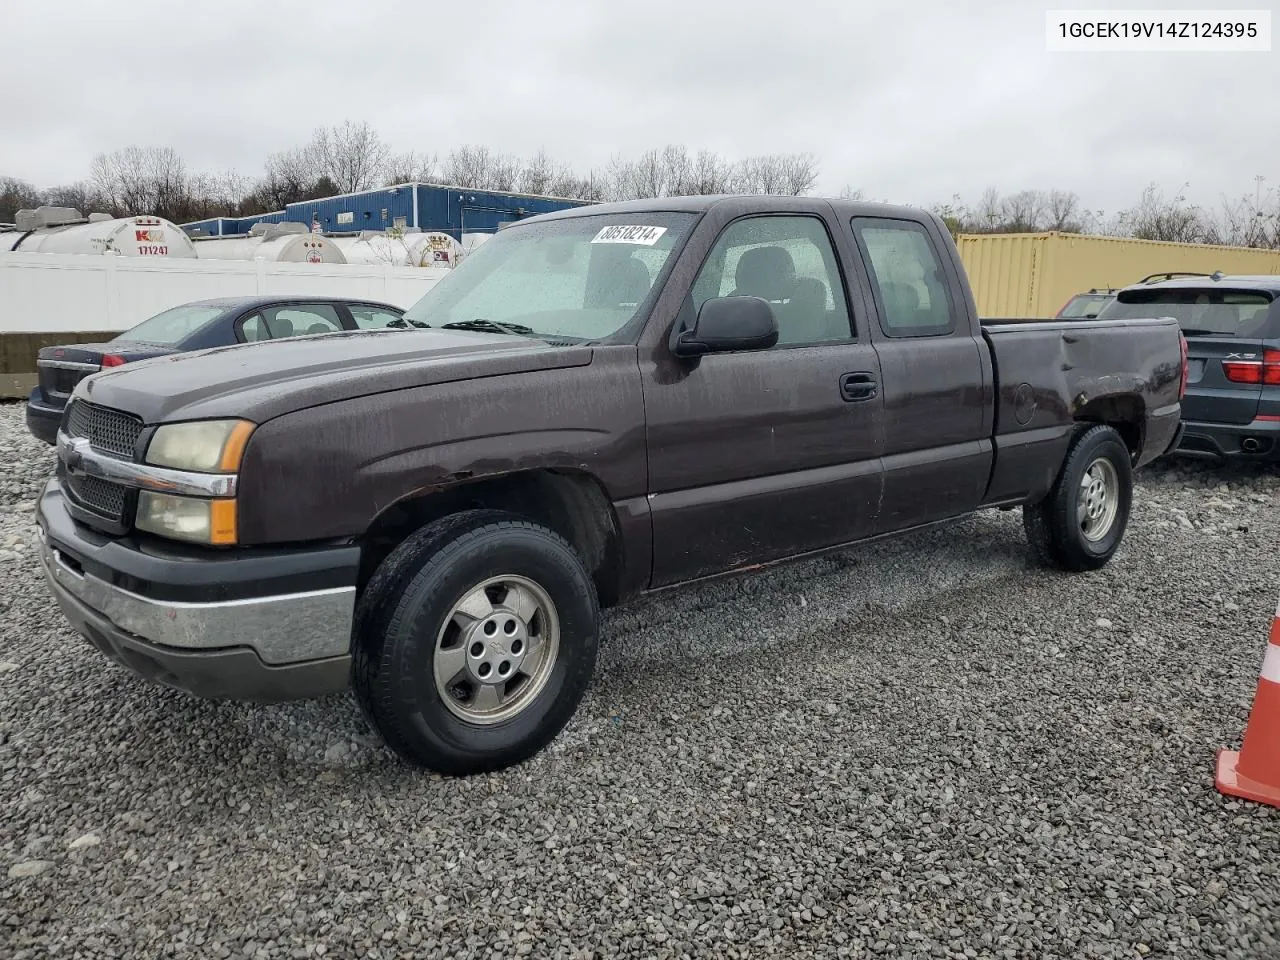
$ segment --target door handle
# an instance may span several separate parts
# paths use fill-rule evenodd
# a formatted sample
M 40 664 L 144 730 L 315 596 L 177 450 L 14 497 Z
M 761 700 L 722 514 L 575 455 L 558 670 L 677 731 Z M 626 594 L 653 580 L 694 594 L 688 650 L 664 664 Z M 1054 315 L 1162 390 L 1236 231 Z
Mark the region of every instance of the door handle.
M 863 401 L 876 398 L 878 394 L 878 386 L 875 377 L 869 373 L 848 373 L 841 376 L 840 381 L 840 392 L 843 400 L 851 402 Z

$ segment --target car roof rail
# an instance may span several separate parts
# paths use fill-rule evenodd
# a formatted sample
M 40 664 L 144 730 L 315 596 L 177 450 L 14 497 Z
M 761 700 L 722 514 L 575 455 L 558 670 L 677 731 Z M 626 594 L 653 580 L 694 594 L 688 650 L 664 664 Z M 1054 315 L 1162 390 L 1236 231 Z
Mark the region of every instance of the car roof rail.
M 1212 274 L 1199 272 L 1179 271 L 1160 273 L 1152 274 L 1137 282 L 1143 284 L 1167 280 L 1171 280 L 1178 277 L 1206 277 L 1214 279 L 1220 279 L 1224 276 L 1220 271 L 1216 271 Z

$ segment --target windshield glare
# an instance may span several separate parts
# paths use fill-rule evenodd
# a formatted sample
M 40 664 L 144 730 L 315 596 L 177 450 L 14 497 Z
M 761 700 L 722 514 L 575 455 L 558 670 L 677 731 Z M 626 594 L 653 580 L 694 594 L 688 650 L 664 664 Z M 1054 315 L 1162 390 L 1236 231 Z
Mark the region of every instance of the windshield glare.
M 1271 299 L 1264 293 L 1253 291 L 1201 290 L 1193 289 L 1142 291 L 1124 295 L 1104 308 L 1098 319 L 1123 319 L 1165 317 L 1175 317 L 1185 335 L 1257 338 L 1265 336 Z
M 112 342 L 142 342 L 166 345 L 176 344 L 195 332 L 223 312 L 224 308 L 205 305 L 182 305 L 155 315 L 116 337 Z
M 683 240 L 696 216 L 692 214 L 667 212 L 618 215 L 586 215 L 514 227 L 496 233 L 405 313 L 406 319 L 437 327 L 480 320 L 530 329 L 534 337 L 580 341 L 596 340 L 613 334 L 633 318 L 675 249 Z

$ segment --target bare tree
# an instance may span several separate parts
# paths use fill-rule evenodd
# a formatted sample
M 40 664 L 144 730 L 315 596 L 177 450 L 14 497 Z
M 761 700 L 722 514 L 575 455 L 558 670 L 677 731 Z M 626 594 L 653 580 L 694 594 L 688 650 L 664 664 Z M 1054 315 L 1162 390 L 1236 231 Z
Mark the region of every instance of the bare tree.
M 321 175 L 326 176 L 335 184 L 341 193 L 352 193 L 372 187 L 383 173 L 390 156 L 388 148 L 367 122 L 355 123 L 349 120 L 338 126 L 316 129 L 311 147 Z
M 405 183 L 420 182 L 430 183 L 440 179 L 440 163 L 437 155 L 411 151 L 391 157 L 385 165 L 383 176 L 384 185 L 389 186 Z
M 1073 192 L 1053 190 L 1047 196 L 1044 213 L 1046 220 L 1045 226 L 1051 231 L 1075 233 L 1082 232 L 1082 216 L 1080 208 L 1080 198 Z
M 1140 239 L 1193 243 L 1205 241 L 1207 232 L 1200 208 L 1187 202 L 1185 194 L 1181 189 L 1172 199 L 1166 199 L 1163 191 L 1153 182 L 1144 191 L 1137 205 L 1121 214 L 1119 219 L 1128 235 Z
M 513 189 L 521 169 L 520 161 L 513 156 L 496 154 L 486 146 L 464 145 L 451 152 L 444 160 L 442 167 L 443 180 L 448 184 L 465 188 L 509 191 Z
M 1280 191 L 1271 190 L 1264 193 L 1261 188 L 1262 178 L 1254 178 L 1257 182 L 1253 195 L 1244 195 L 1233 201 L 1223 195 L 1217 215 L 1205 215 L 1206 226 L 1220 243 L 1257 248 L 1280 248 Z
M 52 206 L 73 208 L 86 215 L 91 212 L 97 212 L 106 208 L 107 204 L 100 200 L 92 186 L 86 181 L 52 187 L 41 192 L 40 203 Z
M 182 219 L 190 210 L 187 175 L 184 161 L 172 147 L 130 147 L 96 156 L 91 165 L 91 180 L 97 193 L 117 216 L 147 214 L 172 219 Z
M 846 184 L 842 189 L 839 194 L 840 199 L 852 201 L 861 201 L 865 199 L 864 192 L 860 189 L 856 189 L 850 184 Z
M 816 182 L 819 170 L 816 158 L 811 154 L 777 154 L 746 157 L 737 167 L 734 185 L 735 192 L 750 194 L 765 194 L 798 196 L 808 193 Z
M 571 174 L 564 179 L 554 182 L 549 191 L 552 196 L 599 202 L 610 198 L 609 182 L 607 176 L 591 169 L 584 178 Z
M 1022 233 L 1036 232 L 1042 229 L 1046 206 L 1045 196 L 1039 191 L 1025 190 L 1004 198 L 1001 205 L 1001 232 Z
M 810 192 L 816 183 L 819 171 L 819 167 L 816 157 L 810 153 L 784 155 L 780 159 L 782 169 L 783 193 L 792 196 L 801 196 Z
M 236 216 L 252 190 L 247 178 L 232 169 L 216 174 L 197 174 L 190 178 L 188 188 L 191 215 L 199 219 L 216 216 Z
M 13 223 L 17 210 L 32 209 L 39 206 L 42 197 L 33 185 L 26 181 L 11 177 L 0 177 L 0 222 Z
M 571 189 L 575 178 L 568 164 L 553 159 L 542 149 L 524 164 L 519 173 L 516 186 L 520 192 L 541 195 L 552 195 L 565 196 L 561 191 L 567 187 Z
M 322 167 L 311 145 L 282 151 L 269 155 L 265 165 L 265 174 L 254 194 L 254 206 L 261 207 L 263 212 L 283 209 L 287 204 L 317 197 L 316 189 L 322 178 Z M 339 192 L 334 183 L 334 193 Z
M 656 149 L 651 149 L 642 154 L 635 162 L 631 164 L 629 189 L 626 198 L 653 198 L 665 196 L 668 192 L 668 179 L 662 153 Z
M 734 185 L 734 169 L 732 164 L 714 152 L 701 149 L 693 163 L 692 178 L 692 193 L 696 195 L 714 195 L 731 193 Z
M 1004 216 L 1004 208 L 1003 201 L 998 190 L 994 187 L 988 187 L 983 193 L 979 201 L 978 207 L 966 224 L 966 229 L 972 232 L 993 232 L 1000 229 Z
M 783 174 L 778 164 L 771 157 L 762 155 L 749 157 L 739 163 L 737 168 L 734 185 L 735 192 L 746 194 L 783 194 Z

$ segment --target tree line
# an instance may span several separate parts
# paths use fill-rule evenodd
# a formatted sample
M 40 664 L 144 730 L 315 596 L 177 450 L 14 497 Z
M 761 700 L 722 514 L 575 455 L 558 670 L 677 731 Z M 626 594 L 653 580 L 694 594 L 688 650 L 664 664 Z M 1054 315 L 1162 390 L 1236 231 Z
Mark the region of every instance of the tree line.
M 1185 184 L 1170 196 L 1158 184 L 1148 184 L 1134 205 L 1109 215 L 1105 211 L 1086 209 L 1075 192 L 1030 190 L 1004 195 L 990 188 L 972 205 L 958 196 L 931 208 L 942 217 L 954 234 L 1017 233 L 1056 231 L 1151 240 L 1280 249 L 1280 190 L 1262 190 L 1264 178 L 1256 177 L 1254 191 L 1233 197 L 1223 194 L 1217 206 L 1205 207 L 1188 201 Z
M 13 222 L 15 211 L 46 204 L 119 215 L 150 214 L 181 223 L 216 216 L 246 216 L 280 210 L 290 203 L 415 181 L 478 189 L 518 192 L 594 201 L 635 199 L 679 195 L 725 193 L 804 195 L 812 190 L 820 172 L 812 154 L 790 153 L 751 156 L 735 161 L 711 151 L 692 152 L 680 144 L 651 149 L 635 157 L 614 156 L 603 168 L 581 172 L 541 151 L 529 159 L 498 152 L 482 145 L 463 145 L 444 154 L 418 152 L 394 153 L 368 124 L 349 122 L 317 130 L 308 144 L 268 155 L 261 176 L 252 179 L 233 170 L 214 174 L 190 171 L 181 155 L 171 147 L 132 146 L 94 157 L 87 178 L 72 184 L 42 189 L 17 178 L 0 177 L 0 222 Z
M 0 176 L 0 222 L 13 222 L 16 211 L 44 204 L 123 215 L 151 214 L 181 223 L 218 216 L 245 216 L 283 209 L 289 203 L 413 181 L 596 201 L 726 193 L 804 195 L 812 192 L 819 177 L 819 161 L 809 153 L 763 154 L 735 160 L 708 150 L 691 151 L 682 144 L 653 148 L 633 157 L 618 155 L 601 167 L 583 172 L 541 150 L 527 159 L 479 145 L 463 145 L 442 154 L 416 151 L 396 154 L 367 123 L 349 122 L 316 130 L 308 143 L 269 155 L 256 179 L 231 170 L 218 173 L 191 171 L 175 148 L 134 146 L 94 156 L 85 180 L 41 190 L 23 180 Z M 1208 208 L 1188 201 L 1185 185 L 1171 195 L 1152 183 L 1134 204 L 1113 214 L 1086 208 L 1077 193 L 1057 190 L 1027 190 L 1005 194 L 991 187 L 972 203 L 958 196 L 931 207 L 955 233 L 1075 232 L 1159 240 L 1280 248 L 1280 193 L 1257 176 L 1252 193 L 1221 197 L 1219 204 Z M 863 193 L 847 186 L 840 196 L 861 199 Z

